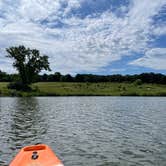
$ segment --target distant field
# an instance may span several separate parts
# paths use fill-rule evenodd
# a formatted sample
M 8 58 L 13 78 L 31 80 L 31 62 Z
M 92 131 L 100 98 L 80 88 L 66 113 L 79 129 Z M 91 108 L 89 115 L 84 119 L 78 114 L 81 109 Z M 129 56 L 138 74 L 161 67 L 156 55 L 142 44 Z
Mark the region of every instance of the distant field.
M 34 90 L 31 92 L 20 92 L 13 90 L 8 90 L 7 88 L 7 84 L 9 83 L 2 83 L 1 81 L 0 86 L 0 96 L 166 96 L 166 85 L 154 84 L 148 84 L 136 85 L 132 83 L 74 83 L 54 82 L 42 82 L 33 84 L 32 87 Z

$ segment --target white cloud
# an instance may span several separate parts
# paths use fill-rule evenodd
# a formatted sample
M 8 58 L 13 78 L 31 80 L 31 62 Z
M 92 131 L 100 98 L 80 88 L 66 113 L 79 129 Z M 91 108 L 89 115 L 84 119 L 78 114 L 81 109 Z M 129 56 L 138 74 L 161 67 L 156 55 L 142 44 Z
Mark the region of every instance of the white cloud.
M 140 66 L 151 68 L 159 70 L 166 70 L 166 48 L 154 48 L 150 50 L 149 50 L 144 54 L 146 55 L 130 63 L 131 65 L 135 65 Z
M 157 27 L 153 29 L 153 34 L 158 36 L 165 35 L 166 35 L 166 26 L 164 25 Z
M 129 6 L 124 6 L 126 12 L 127 7 L 129 12 L 123 15 L 123 17 L 119 17 L 111 11 L 106 11 L 95 17 L 89 16 L 83 19 L 71 13 L 72 11 L 80 8 L 83 2 L 85 3 L 88 0 L 55 0 L 57 1 L 49 0 L 19 0 L 9 1 L 1 0 L 0 5 L 0 12 L 2 9 L 4 17 L 0 17 L 0 47 L 5 48 L 14 45 L 24 44 L 29 47 L 40 49 L 42 53 L 49 55 L 51 64 L 53 71 L 59 71 L 63 73 L 76 73 L 82 71 L 89 71 L 87 72 L 97 71 L 114 61 L 120 60 L 124 56 L 131 56 L 133 52 L 140 53 L 145 53 L 149 48 L 150 34 L 154 32 L 157 27 L 152 26 L 152 17 L 157 14 L 161 8 L 166 2 L 165 0 L 154 0 L 156 1 L 146 0 L 142 1 L 138 0 L 131 1 Z M 0 54 L 0 60 L 7 61 L 3 54 Z M 0 69 L 8 71 L 5 65 L 0 65 Z M 160 31 L 164 31 L 165 27 L 160 27 Z M 62 23 L 62 27 L 58 27 L 58 25 Z M 157 35 L 159 34 L 155 33 L 153 34 Z

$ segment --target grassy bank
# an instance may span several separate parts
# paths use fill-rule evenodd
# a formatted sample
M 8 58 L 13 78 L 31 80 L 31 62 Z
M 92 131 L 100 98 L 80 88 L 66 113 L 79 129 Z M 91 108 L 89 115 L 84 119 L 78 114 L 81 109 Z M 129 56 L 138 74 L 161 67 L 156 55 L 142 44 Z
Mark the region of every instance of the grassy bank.
M 33 91 L 31 92 L 23 92 L 12 90 L 8 90 L 7 87 L 7 83 L 2 82 L 4 83 L 0 83 L 0 96 L 166 96 L 166 85 L 152 84 L 148 84 L 136 85 L 133 83 L 74 83 L 54 82 L 44 82 L 36 83 L 32 85 Z

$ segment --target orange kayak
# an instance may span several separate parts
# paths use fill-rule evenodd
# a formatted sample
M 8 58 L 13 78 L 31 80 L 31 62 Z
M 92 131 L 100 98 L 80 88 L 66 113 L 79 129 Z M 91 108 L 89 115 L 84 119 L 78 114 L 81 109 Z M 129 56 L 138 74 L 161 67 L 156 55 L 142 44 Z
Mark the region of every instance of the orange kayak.
M 12 162 L 11 162 L 9 166 L 63 166 L 62 162 L 58 158 L 54 153 L 49 146 L 43 144 L 39 144 L 37 145 L 27 146 L 21 149 L 21 150 L 16 156 Z

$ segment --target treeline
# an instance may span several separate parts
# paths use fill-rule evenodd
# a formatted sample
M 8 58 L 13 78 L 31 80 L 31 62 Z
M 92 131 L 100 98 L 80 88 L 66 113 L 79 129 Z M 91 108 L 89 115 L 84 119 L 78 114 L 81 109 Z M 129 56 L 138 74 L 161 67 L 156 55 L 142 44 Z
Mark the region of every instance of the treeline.
M 125 82 L 134 82 L 139 80 L 140 81 L 143 83 L 151 83 L 162 84 L 166 84 L 166 75 L 155 73 L 146 73 L 131 75 L 122 75 L 118 74 L 114 75 L 101 75 L 83 74 L 78 74 L 75 76 L 71 76 L 70 74 L 64 75 L 58 72 L 57 72 L 53 74 L 45 74 L 36 76 L 36 82 L 120 82 L 118 83 Z M 0 82 L 9 82 L 18 81 L 19 79 L 19 75 L 17 74 L 8 74 L 4 72 L 0 71 Z

